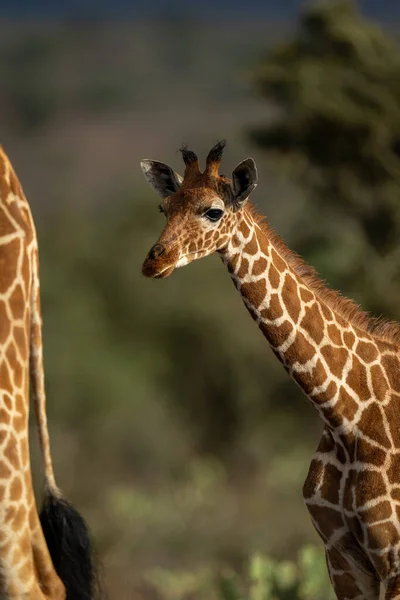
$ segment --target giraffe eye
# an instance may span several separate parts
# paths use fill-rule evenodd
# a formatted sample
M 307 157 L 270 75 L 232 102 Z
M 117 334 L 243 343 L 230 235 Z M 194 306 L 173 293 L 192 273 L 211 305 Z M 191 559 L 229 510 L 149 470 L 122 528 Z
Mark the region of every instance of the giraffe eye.
M 207 219 L 213 222 L 217 222 L 223 215 L 224 211 L 221 209 L 212 209 L 214 208 L 207 210 L 204 215 Z

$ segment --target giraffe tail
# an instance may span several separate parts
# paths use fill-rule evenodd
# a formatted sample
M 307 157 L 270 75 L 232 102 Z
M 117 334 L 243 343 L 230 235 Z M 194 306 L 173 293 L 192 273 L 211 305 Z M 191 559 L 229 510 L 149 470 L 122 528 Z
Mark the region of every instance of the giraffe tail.
M 60 490 L 56 485 L 52 463 L 47 420 L 42 345 L 42 324 L 40 306 L 40 296 L 38 270 L 38 259 L 36 254 L 33 261 L 33 277 L 31 310 L 30 365 L 31 394 L 34 405 L 40 444 L 45 473 L 45 496 L 42 509 L 40 513 L 40 519 L 44 535 L 54 567 L 66 589 L 66 600 L 92 600 L 105 596 L 101 592 L 98 578 L 93 558 L 88 528 L 84 520 L 72 505 L 64 499 Z

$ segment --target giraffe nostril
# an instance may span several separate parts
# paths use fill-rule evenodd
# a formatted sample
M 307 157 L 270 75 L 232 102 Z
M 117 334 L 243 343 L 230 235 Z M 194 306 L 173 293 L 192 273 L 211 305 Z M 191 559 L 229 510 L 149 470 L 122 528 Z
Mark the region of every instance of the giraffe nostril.
M 163 245 L 159 244 L 155 244 L 150 250 L 148 256 L 150 259 L 154 259 L 159 257 L 162 256 L 165 252 L 165 248 Z

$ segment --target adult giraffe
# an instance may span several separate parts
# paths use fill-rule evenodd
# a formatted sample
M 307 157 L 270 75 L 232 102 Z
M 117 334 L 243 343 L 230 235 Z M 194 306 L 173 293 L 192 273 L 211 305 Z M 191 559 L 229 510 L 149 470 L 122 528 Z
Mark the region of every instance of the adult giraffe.
M 339 600 L 378 600 L 381 581 L 388 600 L 400 599 L 400 326 L 371 319 L 354 304 L 326 287 L 311 268 L 295 255 L 271 229 L 247 199 L 258 183 L 255 161 L 249 157 L 234 169 L 231 180 L 217 173 L 225 143 L 217 143 L 208 155 L 204 172 L 200 171 L 197 156 L 186 148 L 182 149 L 185 170 L 183 179 L 166 165 L 157 161 L 143 159 L 141 166 L 148 181 L 163 199 L 160 208 L 167 218 L 167 223 L 157 242 L 148 253 L 142 269 L 146 277 L 165 278 L 176 268 L 217 251 L 225 264 L 248 310 L 266 338 L 274 353 L 316 408 L 325 425 L 320 443 L 312 461 L 303 490 L 304 498 L 314 524 L 324 542 L 331 581 Z
M 91 600 L 94 582 L 87 529 L 81 517 L 63 498 L 55 482 L 51 458 L 46 414 L 43 365 L 37 237 L 30 209 L 18 180 L 8 159 L 0 146 L 0 599 L 41 600 Z M 39 519 L 32 484 L 28 438 L 29 384 L 33 399 L 45 472 L 45 503 Z

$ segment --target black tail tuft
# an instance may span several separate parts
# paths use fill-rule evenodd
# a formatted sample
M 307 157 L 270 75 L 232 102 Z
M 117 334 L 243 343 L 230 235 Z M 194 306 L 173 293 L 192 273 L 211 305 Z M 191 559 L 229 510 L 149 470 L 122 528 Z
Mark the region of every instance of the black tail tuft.
M 99 594 L 98 580 L 94 567 L 88 529 L 84 520 L 74 507 L 65 500 L 54 495 L 49 492 L 46 497 L 40 515 L 40 520 L 46 541 L 55 569 L 65 586 L 67 600 L 94 600 Z

